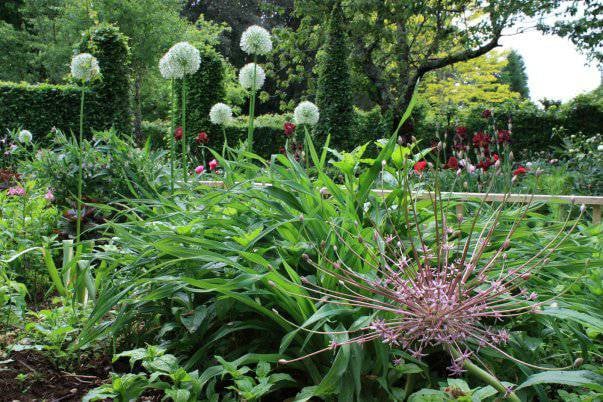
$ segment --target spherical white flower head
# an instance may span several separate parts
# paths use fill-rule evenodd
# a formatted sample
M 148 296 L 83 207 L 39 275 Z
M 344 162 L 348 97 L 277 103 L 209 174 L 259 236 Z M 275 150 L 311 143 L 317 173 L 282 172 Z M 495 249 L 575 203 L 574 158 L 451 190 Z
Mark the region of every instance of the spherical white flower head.
M 213 124 L 219 125 L 223 125 L 229 122 L 232 118 L 232 109 L 227 105 L 223 103 L 217 103 L 211 107 L 209 114 L 210 120 Z
M 164 79 L 170 79 L 177 78 L 174 71 L 171 63 L 170 62 L 169 53 L 167 53 L 160 59 L 159 64 L 159 69 L 161 74 Z
M 241 49 L 246 53 L 252 55 L 264 55 L 269 53 L 272 49 L 272 42 L 269 31 L 257 25 L 253 25 L 246 29 L 241 36 L 240 45 Z
M 294 117 L 295 123 L 299 125 L 306 124 L 312 126 L 317 124 L 319 120 L 320 115 L 319 110 L 317 106 L 311 102 L 307 101 L 303 101 L 295 108 L 294 113 Z
M 82 53 L 73 57 L 71 64 L 71 73 L 74 78 L 83 82 L 89 82 L 96 78 L 96 77 L 100 76 L 100 68 L 97 59 L 89 53 Z
M 255 89 L 257 90 L 261 88 L 264 84 L 265 80 L 265 73 L 262 67 L 254 63 L 250 63 L 241 68 L 239 75 L 239 81 L 242 87 L 246 89 L 252 89 L 254 81 L 254 69 L 255 71 Z
M 198 49 L 187 42 L 179 42 L 173 46 L 168 52 L 168 61 L 166 62 L 171 70 L 175 78 L 182 78 L 186 75 L 191 75 L 197 72 L 200 66 L 201 60 L 200 53 Z
M 27 130 L 21 130 L 18 135 L 18 140 L 22 143 L 29 143 L 31 142 L 33 137 L 31 132 Z

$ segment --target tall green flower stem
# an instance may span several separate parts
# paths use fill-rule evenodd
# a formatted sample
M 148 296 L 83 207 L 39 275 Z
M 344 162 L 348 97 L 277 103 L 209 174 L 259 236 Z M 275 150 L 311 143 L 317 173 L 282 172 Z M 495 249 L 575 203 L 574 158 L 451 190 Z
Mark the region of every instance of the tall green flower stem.
M 222 129 L 224 140 L 222 152 L 222 156 L 224 159 L 226 152 L 226 150 L 228 147 L 227 137 L 225 127 L 223 123 L 222 125 Z
M 304 124 L 304 128 L 306 136 L 305 135 L 303 143 L 304 151 L 304 157 L 306 165 L 306 169 L 309 169 L 309 159 L 310 157 L 307 142 L 306 138 L 308 138 L 310 137 L 309 132 L 307 126 L 307 124 Z
M 82 209 L 82 192 L 83 170 L 83 136 L 84 114 L 85 91 L 85 87 L 83 85 L 81 91 L 80 110 L 79 143 L 78 142 L 79 150 L 79 164 L 78 169 L 77 192 L 76 208 L 77 212 L 76 231 L 76 245 L 79 245 L 80 241 L 81 233 Z
M 182 84 L 182 138 L 181 137 L 182 145 L 182 169 L 183 181 L 187 182 L 188 177 L 187 154 L 186 131 L 186 104 L 187 86 L 186 77 L 183 77 Z
M 256 88 L 257 66 L 257 57 L 254 57 L 254 67 L 252 85 L 250 97 L 249 114 L 247 148 L 249 152 L 253 152 L 253 144 L 254 122 L 255 105 L 256 95 Z
M 481 380 L 490 385 L 500 392 L 505 394 L 507 400 L 515 402 L 521 402 L 520 398 L 513 392 L 508 390 L 497 378 L 473 363 L 468 359 L 466 359 L 463 364 L 463 366 L 467 371 L 471 375 Z M 453 348 L 449 348 L 449 352 L 455 360 L 461 357 L 459 353 L 455 350 Z
M 170 140 L 170 189 L 172 193 L 174 191 L 175 173 L 175 139 L 174 137 L 176 121 L 176 95 L 175 80 L 171 78 L 171 123 L 169 136 Z

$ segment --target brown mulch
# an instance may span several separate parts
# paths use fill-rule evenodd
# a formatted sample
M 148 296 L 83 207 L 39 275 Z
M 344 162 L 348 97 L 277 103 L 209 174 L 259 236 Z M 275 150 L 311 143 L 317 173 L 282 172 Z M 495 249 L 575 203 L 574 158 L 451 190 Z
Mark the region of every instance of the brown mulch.
M 86 366 L 78 367 L 77 374 L 63 371 L 55 367 L 52 363 L 43 353 L 33 350 L 10 353 L 12 354 L 0 364 L 0 401 L 51 401 L 55 402 L 64 401 L 81 401 L 82 397 L 91 389 L 100 385 L 108 376 L 111 366 L 108 361 L 88 362 Z M 23 378 L 19 378 L 20 373 Z

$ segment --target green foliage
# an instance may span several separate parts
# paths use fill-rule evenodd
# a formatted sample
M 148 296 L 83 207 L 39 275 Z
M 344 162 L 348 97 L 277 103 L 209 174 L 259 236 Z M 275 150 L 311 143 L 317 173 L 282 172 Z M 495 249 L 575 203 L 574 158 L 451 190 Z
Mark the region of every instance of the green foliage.
M 97 202 L 109 202 L 127 195 L 140 196 L 150 195 L 149 191 L 155 188 L 148 183 L 154 182 L 159 187 L 163 169 L 163 161 L 158 157 L 164 153 L 162 151 L 151 151 L 149 146 L 142 149 L 136 148 L 131 139 L 122 139 L 114 130 L 104 132 L 98 132 L 89 140 L 83 142 L 83 194 L 85 199 Z M 56 131 L 53 138 L 53 149 L 45 149 L 40 151 L 39 157 L 23 164 L 23 171 L 35 174 L 41 181 L 54 189 L 58 203 L 69 206 L 69 202 L 77 192 L 77 172 L 79 156 L 79 147 L 75 139 L 66 137 L 61 131 Z
M 118 28 L 110 25 L 100 24 L 83 33 L 79 48 L 79 52 L 88 52 L 95 56 L 98 60 L 103 79 L 94 85 L 95 96 L 87 104 L 90 109 L 86 109 L 86 114 L 98 113 L 105 121 L 102 127 L 93 127 L 98 130 L 114 127 L 119 131 L 125 134 L 131 133 L 131 122 L 132 118 L 130 92 L 131 84 L 130 71 L 130 50 L 128 44 L 128 38 L 122 34 Z
M 517 51 L 513 50 L 507 55 L 507 64 L 502 69 L 502 73 L 500 77 L 501 81 L 509 86 L 510 90 L 518 93 L 525 99 L 529 98 L 528 78 L 525 69 L 525 64 L 521 55 Z
M 79 50 L 90 52 L 98 58 L 103 79 L 87 89 L 85 112 L 85 131 L 109 129 L 113 126 L 125 133 L 129 133 L 131 129 L 129 54 L 127 40 L 116 28 L 109 26 L 99 26 L 85 33 Z M 66 132 L 78 132 L 79 126 L 80 88 L 74 85 L 59 85 L 0 82 L 0 129 L 4 131 L 19 128 L 29 129 L 37 140 L 42 140 L 55 127 Z
M 47 188 L 41 186 L 41 182 L 28 181 L 21 184 L 25 190 L 25 196 L 8 196 L 6 190 L 0 190 L 0 274 L 8 280 L 23 283 L 28 290 L 30 299 L 37 302 L 41 299 L 41 295 L 46 291 L 49 281 L 44 271 L 43 261 L 40 254 L 28 254 L 16 259 L 10 257 L 39 245 L 48 237 L 52 237 L 52 232 L 59 220 L 59 213 L 56 207 L 49 201 L 44 198 Z
M 348 149 L 356 144 L 351 137 L 353 116 L 353 108 L 350 78 L 350 70 L 348 65 L 349 53 L 344 27 L 345 23 L 341 6 L 338 1 L 331 12 L 325 45 L 319 55 L 320 63 L 316 103 L 320 111 L 320 120 L 314 131 L 317 143 L 323 143 L 329 134 L 331 138 L 331 143 L 334 148 L 341 149 Z

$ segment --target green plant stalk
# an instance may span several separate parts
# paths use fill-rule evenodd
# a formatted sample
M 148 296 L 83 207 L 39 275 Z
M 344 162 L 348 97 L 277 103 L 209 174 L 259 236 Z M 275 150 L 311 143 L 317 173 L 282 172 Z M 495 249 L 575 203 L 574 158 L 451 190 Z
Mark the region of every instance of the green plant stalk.
M 304 124 L 304 128 L 306 136 L 304 137 L 304 141 L 303 145 L 304 149 L 304 156 L 306 167 L 306 169 L 309 169 L 309 156 L 308 147 L 306 139 L 307 138 L 309 137 L 309 132 L 307 126 L 307 124 Z
M 170 189 L 172 193 L 174 191 L 175 173 L 175 141 L 174 137 L 176 118 L 176 100 L 175 79 L 171 79 L 171 123 L 169 136 L 170 140 Z
M 82 195 L 83 167 L 83 135 L 84 113 L 85 89 L 86 88 L 82 87 L 81 95 L 80 108 L 79 143 L 79 160 L 77 188 L 77 198 L 76 203 L 77 207 L 76 236 L 76 244 L 79 244 L 81 235 L 82 201 L 81 203 Z
M 256 93 L 256 83 L 257 65 L 256 63 L 257 59 L 257 55 L 254 58 L 254 64 L 253 79 L 250 97 L 248 129 L 247 148 L 249 152 L 253 152 L 253 144 L 254 122 L 255 107 Z
M 183 181 L 187 182 L 188 171 L 187 166 L 187 156 L 186 133 L 186 90 L 187 92 L 186 83 L 186 77 L 183 77 L 182 86 L 182 139 L 181 137 L 182 145 L 182 169 Z
M 228 146 L 227 138 L 226 133 L 225 127 L 223 123 L 222 125 L 222 129 L 224 140 L 222 152 L 222 157 L 225 157 L 226 150 Z
M 467 371 L 468 373 L 490 385 L 500 392 L 505 393 L 508 400 L 515 402 L 521 402 L 520 398 L 513 392 L 508 392 L 508 389 L 495 377 L 473 363 L 468 359 L 466 359 L 463 364 L 463 366 Z M 448 350 L 452 357 L 456 359 L 460 357 L 460 354 L 454 349 L 451 348 Z

